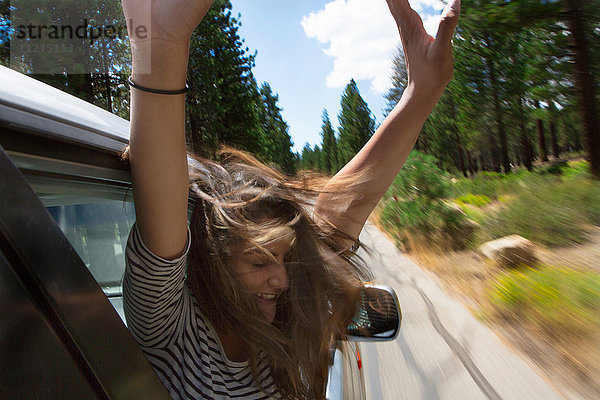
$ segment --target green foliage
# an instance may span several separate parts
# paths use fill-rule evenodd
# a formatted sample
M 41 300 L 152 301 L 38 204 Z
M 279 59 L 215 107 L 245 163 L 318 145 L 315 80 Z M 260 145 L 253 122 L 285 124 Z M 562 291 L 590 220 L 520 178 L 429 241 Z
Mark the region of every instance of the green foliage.
M 460 228 L 462 219 L 466 217 L 480 224 L 473 241 L 475 245 L 507 235 L 518 234 L 540 244 L 551 247 L 564 246 L 585 242 L 591 225 L 600 225 L 600 182 L 591 178 L 588 172 L 589 164 L 580 160 L 559 165 L 559 173 L 548 173 L 547 167 L 533 173 L 523 170 L 507 175 L 490 172 L 481 173 L 475 178 L 449 179 L 435 166 L 436 160 L 415 151 L 384 197 L 384 206 L 381 212 L 381 220 L 383 227 L 397 237 L 398 241 L 405 244 L 413 237 L 433 238 L 431 243 L 432 247 L 444 241 L 451 242 L 443 232 L 451 232 L 465 245 Z M 459 207 L 463 214 L 455 215 L 457 211 L 449 207 L 447 199 Z
M 393 61 L 392 78 L 391 76 L 392 86 L 384 96 L 386 100 L 386 104 L 385 115 L 389 114 L 400 100 L 408 83 L 407 69 L 403 50 L 401 46 L 398 46 L 395 53 Z
M 261 85 L 260 92 L 260 97 L 262 101 L 261 107 L 259 107 L 259 122 L 262 130 L 263 138 L 263 145 L 260 151 L 265 160 L 274 163 L 278 166 L 286 173 L 290 175 L 295 174 L 296 170 L 295 159 L 291 151 L 293 143 L 288 132 L 289 128 L 281 114 L 281 108 L 277 105 L 278 99 L 278 95 L 273 93 L 269 84 L 265 82 Z
M 460 233 L 460 224 L 464 217 L 462 213 L 448 205 L 444 200 L 447 194 L 448 180 L 444 173 L 436 165 L 436 160 L 431 156 L 425 155 L 417 151 L 413 151 L 401 171 L 384 197 L 384 205 L 380 215 L 380 220 L 383 227 L 395 236 L 396 240 L 406 247 L 413 245 L 417 242 L 427 241 L 431 245 L 447 246 L 448 244 L 453 245 L 452 237 Z
M 585 127 L 582 123 L 573 64 L 573 51 L 578 51 L 587 46 L 572 47 L 569 41 L 573 36 L 570 18 L 574 13 L 565 13 L 567 1 L 511 0 L 463 0 L 461 19 L 454 41 L 455 67 L 454 78 L 427 121 L 417 142 L 416 149 L 437 157 L 440 167 L 451 172 L 459 171 L 466 176 L 480 170 L 509 172 L 519 165 L 531 170 L 537 153 L 542 154 L 544 148 L 556 154 L 583 149 Z M 600 0 L 581 1 L 592 71 L 584 76 L 593 78 L 599 70 L 600 51 L 592 51 L 599 49 L 600 37 Z M 386 95 L 388 112 L 399 99 L 406 85 L 406 68 L 401 52 L 395 56 L 391 87 Z M 599 143 L 597 131 L 595 141 L 588 138 L 588 143 Z M 595 88 L 597 83 L 584 86 Z
M 38 37 L 30 43 L 37 48 L 59 48 L 63 43 L 65 50 L 52 53 L 33 51 L 19 54 L 19 49 L 12 49 L 14 57 L 10 57 L 11 34 L 15 35 L 17 31 L 8 27 L 24 21 L 11 21 L 10 17 L 20 16 L 27 17 L 27 23 L 46 26 L 79 26 L 86 20 L 95 26 L 107 26 L 121 27 L 125 25 L 120 1 L 110 0 L 82 0 L 76 3 L 41 0 L 31 2 L 24 0 L 0 1 L 0 64 L 29 75 L 45 83 L 64 91 L 122 117 L 129 117 L 129 89 L 125 77 L 130 75 L 131 69 L 129 61 L 131 57 L 127 38 L 118 34 L 109 39 L 100 37 L 93 41 L 88 38 L 73 38 L 59 44 L 51 37 Z M 46 34 L 51 30 L 41 30 Z
M 267 159 L 259 117 L 259 113 L 262 103 L 257 85 L 251 71 L 254 64 L 254 55 L 248 53 L 238 33 L 240 22 L 231 15 L 231 3 L 227 0 L 217 0 L 194 32 L 190 41 L 189 72 L 188 78 L 191 88 L 187 96 L 187 111 L 190 121 L 188 133 L 188 140 L 194 152 L 210 157 L 222 142 L 254 153 Z
M 309 143 L 305 143 L 300 157 L 299 166 L 300 169 L 305 170 L 320 171 L 321 162 L 320 158 L 321 156 L 321 152 L 318 146 L 313 147 L 312 149 Z
M 322 172 L 334 174 L 338 170 L 337 165 L 337 144 L 334 131 L 328 115 L 327 110 L 323 110 L 323 122 L 321 134 L 322 140 L 321 164 Z
M 316 144 L 313 148 L 314 159 L 313 164 L 313 170 L 318 171 L 323 171 L 323 159 L 322 152 L 321 148 L 317 145 Z
M 579 175 L 584 175 L 589 174 L 589 163 L 585 161 L 572 161 L 567 163 L 567 167 L 562 169 L 562 175 L 568 178 Z
M 566 334 L 585 335 L 594 334 L 600 326 L 600 274 L 589 271 L 579 271 L 567 268 L 545 267 L 529 268 L 508 272 L 497 280 L 489 292 L 489 296 L 493 314 L 502 318 L 520 318 L 541 329 L 549 335 L 555 337 Z
M 470 204 L 479 207 L 481 207 L 491 202 L 490 198 L 485 195 L 474 195 L 469 193 L 469 194 L 464 195 L 457 198 L 456 201 L 459 205 L 462 203 L 466 204 Z
M 593 224 L 600 225 L 600 182 L 590 179 L 584 175 L 575 175 L 571 178 L 566 179 L 549 175 L 526 180 L 514 190 L 515 199 L 496 212 L 488 215 L 482 225 L 482 230 L 479 240 L 484 241 L 512 234 L 518 234 L 540 244 L 553 247 L 570 245 L 576 243 L 583 243 L 587 237 L 588 227 Z
M 338 138 L 336 138 L 328 113 L 324 109 L 323 116 L 323 124 L 321 130 L 322 143 L 321 147 L 315 145 L 313 149 L 307 148 L 303 149 L 300 163 L 301 169 L 310 169 L 322 172 L 326 174 L 334 174 L 344 166 L 363 147 L 375 131 L 375 121 L 367 104 L 361 96 L 355 81 L 351 80 L 342 95 L 341 102 L 341 110 L 338 116 L 340 124 Z
M 373 134 L 375 129 L 375 122 L 368 106 L 360 94 L 355 80 L 351 80 L 346 87 L 341 100 L 341 109 L 338 117 L 340 125 L 339 130 L 339 139 L 337 143 L 338 155 L 338 162 L 337 169 L 340 169 L 360 150 Z
M 193 150 L 199 154 L 211 157 L 222 143 L 253 153 L 263 161 L 274 164 L 287 174 L 295 174 L 296 158 L 291 151 L 292 143 L 287 123 L 283 120 L 278 102 L 278 96 L 266 82 L 259 88 L 252 73 L 254 65 L 255 55 L 250 53 L 238 33 L 240 21 L 231 15 L 231 3 L 227 0 L 217 0 L 195 31 L 191 38 L 189 62 L 189 79 L 191 88 L 187 96 L 187 112 L 189 116 L 188 141 Z
M 466 195 L 472 195 L 476 196 L 480 195 L 485 196 L 491 199 L 495 199 L 504 194 L 513 193 L 520 184 L 524 177 L 531 175 L 528 173 L 523 173 L 506 175 L 492 172 L 481 172 L 472 178 L 464 178 L 458 179 L 450 186 L 449 193 L 451 197 L 458 197 Z
M 483 223 L 485 220 L 485 214 L 479 208 L 470 206 L 465 204 L 458 204 L 461 210 L 465 215 L 467 219 L 471 220 L 479 224 Z
M 407 200 L 413 200 L 419 197 L 428 200 L 442 200 L 448 193 L 448 189 L 449 181 L 447 175 L 437 167 L 437 160 L 432 156 L 424 154 L 418 151 L 413 151 L 407 160 L 388 191 L 386 197 L 396 196 L 396 197 Z

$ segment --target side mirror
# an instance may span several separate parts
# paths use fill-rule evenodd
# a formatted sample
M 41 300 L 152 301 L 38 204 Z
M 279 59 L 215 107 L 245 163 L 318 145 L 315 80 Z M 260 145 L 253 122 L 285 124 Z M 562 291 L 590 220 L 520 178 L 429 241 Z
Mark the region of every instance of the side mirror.
M 383 285 L 374 285 L 368 284 L 363 286 L 361 293 L 361 298 L 358 310 L 351 322 L 346 329 L 347 339 L 351 341 L 388 341 L 396 338 L 400 328 L 402 316 L 400 308 L 395 291 L 391 287 Z

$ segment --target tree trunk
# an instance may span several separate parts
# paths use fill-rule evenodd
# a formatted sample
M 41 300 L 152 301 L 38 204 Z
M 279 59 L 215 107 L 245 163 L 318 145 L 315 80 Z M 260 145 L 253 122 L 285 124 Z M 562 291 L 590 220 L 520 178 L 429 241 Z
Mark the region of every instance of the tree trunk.
M 474 170 L 472 162 L 472 159 L 469 151 L 465 151 L 467 166 L 468 171 L 470 175 L 472 175 L 474 174 Z
M 83 75 L 84 79 L 84 92 L 86 95 L 86 100 L 90 103 L 94 104 L 95 97 L 94 94 L 94 81 L 91 74 L 85 74 Z
M 539 117 L 536 120 L 538 140 L 540 160 L 546 162 L 544 161 L 548 161 L 547 152 L 547 148 L 545 138 L 544 126 L 543 122 Z M 540 103 L 539 105 L 539 100 L 535 100 L 535 106 L 537 110 L 541 110 Z
M 552 151 L 554 158 L 559 158 L 560 154 L 560 149 L 558 144 L 557 119 L 557 109 L 554 102 L 551 100 L 547 103 L 549 103 L 549 127 Z
M 106 106 L 106 110 L 112 113 L 113 111 L 112 100 L 110 75 L 108 73 L 104 73 L 103 76 L 104 84 L 105 88 Z
M 556 124 L 554 120 L 550 120 L 550 130 L 552 149 L 553 154 L 554 158 L 559 158 L 559 153 L 560 153 L 558 144 Z
M 521 94 L 519 97 L 519 105 L 520 109 L 519 116 L 520 133 L 521 151 L 520 151 L 523 162 L 524 167 L 529 171 L 533 171 L 533 162 L 534 156 L 532 143 L 526 127 L 526 115 L 525 110 L 523 105 L 524 100 Z
M 575 78 L 578 94 L 580 111 L 584 128 L 585 144 L 589 159 L 591 173 L 595 176 L 600 178 L 600 128 L 598 118 L 595 94 L 595 82 L 591 71 L 589 49 L 585 33 L 584 24 L 581 6 L 581 0 L 567 0 L 568 7 L 567 18 L 569 28 L 571 32 L 574 51 Z
M 498 90 L 498 83 L 496 80 L 496 72 L 494 62 L 488 58 L 486 59 L 490 75 L 490 84 L 492 91 L 493 100 L 497 132 L 497 136 L 500 143 L 500 160 L 497 159 L 497 154 L 494 158 L 494 169 L 496 172 L 500 172 L 500 162 L 504 170 L 504 173 L 509 173 L 511 170 L 508 154 L 507 140 L 504 123 L 502 117 L 502 112 Z
M 452 119 L 452 128 L 455 139 L 456 145 L 456 149 L 458 157 L 458 164 L 457 166 L 462 173 L 464 177 L 468 177 L 467 168 L 466 170 L 465 160 L 462 142 L 458 131 L 458 127 L 456 123 L 456 106 L 452 96 L 450 99 L 450 115 Z
M 523 164 L 527 170 L 532 171 L 533 169 L 533 147 L 529 138 L 526 128 L 524 118 L 522 118 L 520 122 L 520 127 L 521 131 L 520 135 L 521 145 L 521 152 Z
M 108 67 L 107 58 L 106 44 L 104 40 L 101 41 L 102 51 L 102 60 L 103 66 L 104 72 L 103 70 L 102 77 L 104 82 L 105 90 L 106 106 L 106 110 L 112 113 L 113 112 L 111 83 L 110 76 L 110 72 Z

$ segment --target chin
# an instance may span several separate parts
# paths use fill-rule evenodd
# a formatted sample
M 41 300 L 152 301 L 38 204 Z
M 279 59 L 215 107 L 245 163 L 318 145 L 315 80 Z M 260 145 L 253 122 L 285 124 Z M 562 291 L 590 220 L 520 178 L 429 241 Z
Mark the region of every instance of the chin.
M 272 324 L 275 319 L 276 314 L 276 310 L 263 310 L 266 322 L 267 322 L 270 324 Z

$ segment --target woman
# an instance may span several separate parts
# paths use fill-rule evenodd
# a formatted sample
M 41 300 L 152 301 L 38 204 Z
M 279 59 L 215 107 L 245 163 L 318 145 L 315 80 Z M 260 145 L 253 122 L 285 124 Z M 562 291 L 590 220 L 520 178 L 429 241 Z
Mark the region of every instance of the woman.
M 210 7 L 212 0 L 152 0 L 123 0 L 123 5 L 129 28 L 133 60 L 131 83 L 132 89 L 130 158 L 137 220 L 128 245 L 124 297 L 128 325 L 173 398 L 323 398 L 331 340 L 340 335 L 356 308 L 358 283 L 368 275 L 354 264 L 346 249 L 355 242 L 367 218 L 400 169 L 413 146 L 422 125 L 452 76 L 452 35 L 458 19 L 459 0 L 452 0 L 444 12 L 436 40 L 426 34 L 420 19 L 405 0 L 388 0 L 388 5 L 398 25 L 407 61 L 409 80 L 402 99 L 362 150 L 329 182 L 317 198 L 312 219 L 305 210 L 305 190 L 245 154 L 231 150 L 222 164 L 199 159 L 188 165 L 184 137 L 184 91 L 190 35 Z M 188 233 L 187 216 L 188 192 L 197 199 Z

